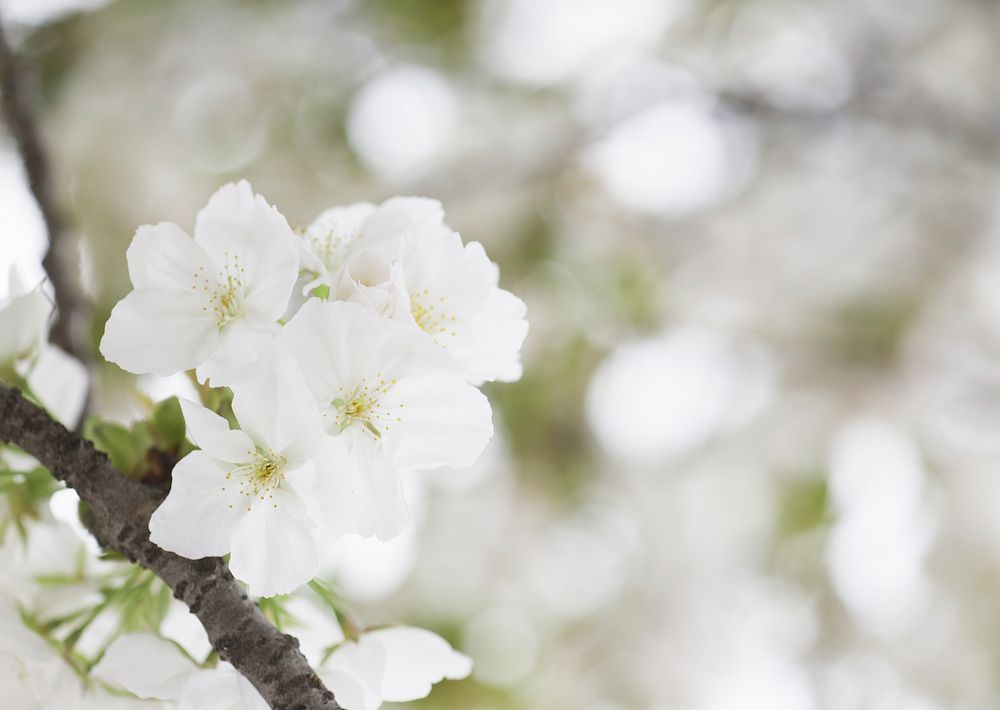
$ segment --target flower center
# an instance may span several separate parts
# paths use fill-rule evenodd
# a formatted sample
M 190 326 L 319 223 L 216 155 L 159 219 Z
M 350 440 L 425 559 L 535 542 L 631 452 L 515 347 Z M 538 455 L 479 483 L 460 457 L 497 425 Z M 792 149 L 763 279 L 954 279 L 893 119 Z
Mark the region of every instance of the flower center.
M 194 276 L 196 282 L 192 288 L 197 291 L 200 286 L 208 301 L 202 310 L 213 315 L 219 328 L 240 317 L 243 312 L 243 297 L 245 268 L 241 263 L 238 255 L 231 255 L 225 251 L 225 259 L 222 269 L 218 271 L 215 278 L 211 278 L 206 272 L 204 267 L 199 267 Z
M 456 336 L 453 328 L 456 320 L 455 316 L 447 314 L 442 310 L 445 302 L 445 297 L 438 297 L 435 301 L 427 288 L 413 293 L 410 299 L 411 315 L 418 326 L 427 333 L 437 342 L 439 338 Z
M 236 291 L 237 285 L 228 279 L 226 283 L 213 293 L 213 299 L 214 311 L 218 316 L 221 325 L 239 315 L 240 307 L 239 299 Z
M 382 432 L 390 429 L 390 422 L 402 420 L 394 412 L 382 405 L 381 399 L 397 381 L 393 380 L 386 380 L 377 372 L 371 384 L 366 377 L 348 394 L 335 398 L 330 402 L 335 414 L 334 429 L 338 435 L 356 423 L 361 426 L 376 439 L 381 437 Z M 339 388 L 342 393 L 343 388 Z
M 303 231 L 298 231 L 299 236 L 305 240 L 308 250 L 322 261 L 329 271 L 334 271 L 342 265 L 345 251 L 356 239 L 360 230 L 360 225 L 350 227 L 340 223 L 336 223 L 323 230 Z
M 252 461 L 243 464 L 227 472 L 225 479 L 229 482 L 234 476 L 238 482 L 240 496 L 248 497 L 247 510 L 251 510 L 252 504 L 256 501 L 273 500 L 273 491 L 284 481 L 287 459 L 269 449 L 265 452 L 259 450 L 254 452 Z

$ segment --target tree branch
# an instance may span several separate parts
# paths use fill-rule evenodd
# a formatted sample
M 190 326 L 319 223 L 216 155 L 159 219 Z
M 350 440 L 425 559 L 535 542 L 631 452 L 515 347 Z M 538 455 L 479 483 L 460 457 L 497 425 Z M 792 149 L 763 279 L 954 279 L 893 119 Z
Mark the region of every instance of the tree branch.
M 198 617 L 220 657 L 233 665 L 253 684 L 272 707 L 281 710 L 341 710 L 332 693 L 327 690 L 298 649 L 298 641 L 273 627 L 234 579 L 222 558 L 190 560 L 163 550 L 149 540 L 149 519 L 165 493 L 127 478 L 114 469 L 105 455 L 95 450 L 92 443 L 67 430 L 37 406 L 24 398 L 18 390 L 0 383 L 0 439 L 23 449 L 79 494 L 92 513 L 92 530 L 100 543 L 157 574 Z
M 0 17 L 0 110 L 19 151 L 32 193 L 43 217 L 49 240 L 49 247 L 42 263 L 54 290 L 58 313 L 50 334 L 50 340 L 67 352 L 84 362 L 89 361 L 89 352 L 85 344 L 84 327 L 87 306 L 79 279 L 78 259 L 72 253 L 73 244 L 52 193 L 48 158 L 39 136 L 36 119 L 19 61 L 9 44 Z

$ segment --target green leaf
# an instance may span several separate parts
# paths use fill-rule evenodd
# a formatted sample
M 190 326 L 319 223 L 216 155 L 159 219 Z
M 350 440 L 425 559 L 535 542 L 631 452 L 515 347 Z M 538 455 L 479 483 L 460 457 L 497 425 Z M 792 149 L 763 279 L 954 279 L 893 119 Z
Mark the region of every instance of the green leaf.
M 158 403 L 155 407 L 152 417 L 152 425 L 159 443 L 168 448 L 175 449 L 180 447 L 184 441 L 186 430 L 183 414 L 177 398 L 171 397 Z
M 76 575 L 69 575 L 53 574 L 51 575 L 40 575 L 35 577 L 35 581 L 42 586 L 63 586 L 77 584 L 81 582 L 81 578 Z
M 4 538 L 9 525 L 13 524 L 19 535 L 25 540 L 27 532 L 24 523 L 27 519 L 37 519 L 40 515 L 40 507 L 61 486 L 45 468 L 37 467 L 28 471 L 12 471 L 0 468 L 0 495 L 4 495 L 6 502 L 5 510 L 0 515 L 0 541 Z
M 280 630 L 284 630 L 289 624 L 295 622 L 295 617 L 286 609 L 285 603 L 289 597 L 286 595 L 279 595 L 273 597 L 257 599 L 258 606 L 267 619 Z
M 128 429 L 118 424 L 97 419 L 90 419 L 87 425 L 87 436 L 94 442 L 95 448 L 107 454 L 113 466 L 122 472 L 127 474 L 136 470 L 139 466 L 145 454 L 149 437 L 148 430 L 138 436 Z

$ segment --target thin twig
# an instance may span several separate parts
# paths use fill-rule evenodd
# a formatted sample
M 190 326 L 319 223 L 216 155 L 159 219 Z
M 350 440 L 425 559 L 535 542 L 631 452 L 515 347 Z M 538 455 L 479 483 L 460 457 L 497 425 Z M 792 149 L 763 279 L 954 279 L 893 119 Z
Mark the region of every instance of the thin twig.
M 162 499 L 164 491 L 127 478 L 112 467 L 108 459 L 88 441 L 63 427 L 16 389 L 0 384 L 0 440 L 17 445 L 49 469 L 55 477 L 74 489 L 88 508 L 87 525 L 103 546 L 117 551 L 161 577 L 200 620 L 218 656 L 232 664 L 251 682 L 274 709 L 341 710 L 331 693 L 323 684 L 298 649 L 298 640 L 275 629 L 234 579 L 223 560 L 217 557 L 190 560 L 161 549 L 149 540 L 149 518 Z
M 48 158 L 40 137 L 25 75 L 20 61 L 10 45 L 0 17 L 0 109 L 10 132 L 18 147 L 32 193 L 42 214 L 48 235 L 49 247 L 42 264 L 53 287 L 57 309 L 57 317 L 51 329 L 50 340 L 68 353 L 85 362 L 89 361 L 89 350 L 85 344 L 84 322 L 88 309 L 79 278 L 78 260 L 73 252 L 74 245 L 52 193 Z

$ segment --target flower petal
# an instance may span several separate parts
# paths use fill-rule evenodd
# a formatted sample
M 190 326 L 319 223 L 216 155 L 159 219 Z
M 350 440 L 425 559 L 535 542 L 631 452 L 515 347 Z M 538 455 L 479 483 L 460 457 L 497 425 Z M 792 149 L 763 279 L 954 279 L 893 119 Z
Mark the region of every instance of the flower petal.
M 440 202 L 434 199 L 419 197 L 394 197 L 382 203 L 368 219 L 363 228 L 361 238 L 357 241 L 358 248 L 373 251 L 390 260 L 399 259 L 403 248 L 417 249 L 425 237 L 438 235 L 450 231 L 444 224 L 444 211 Z
M 209 255 L 218 268 L 231 263 L 238 257 L 244 288 L 244 306 L 250 318 L 275 321 L 284 313 L 298 273 L 298 260 L 291 230 L 283 215 L 262 197 L 254 194 L 249 182 L 241 181 L 220 188 L 198 214 L 195 229 L 195 240 Z
M 278 336 L 278 348 L 297 362 L 316 400 L 322 404 L 329 403 L 334 397 L 343 396 L 343 388 L 353 388 L 375 361 L 383 345 L 385 326 L 383 321 L 360 305 L 350 303 L 321 301 L 317 299 L 309 299 Z
M 297 365 L 290 358 L 282 358 L 253 381 L 234 386 L 233 410 L 241 427 L 258 443 L 299 462 L 310 458 L 320 446 L 323 434 L 318 407 Z
M 13 296 L 0 310 L 0 331 L 3 335 L 0 339 L 0 364 L 5 364 L 17 359 L 30 356 L 40 348 L 45 339 L 54 306 L 39 286 L 26 294 Z
M 149 634 L 134 633 L 120 636 L 108 647 L 100 661 L 93 671 L 95 677 L 112 685 L 126 689 L 141 698 L 179 701 L 188 678 L 196 671 L 196 666 L 171 642 Z
M 273 491 L 273 499 L 255 502 L 234 530 L 230 569 L 235 576 L 248 584 L 250 593 L 256 596 L 265 597 L 288 593 L 312 579 L 318 571 L 319 565 L 318 551 L 310 525 L 303 521 L 310 521 L 298 496 L 279 487 Z
M 187 291 L 195 287 L 199 269 L 205 269 L 211 273 L 209 257 L 184 230 L 175 224 L 166 221 L 155 225 L 142 225 L 137 231 L 127 251 L 129 275 L 135 289 L 152 288 Z
M 370 448 L 355 440 L 365 436 L 361 431 L 349 430 L 339 437 L 328 437 L 321 454 L 317 459 L 315 504 L 320 511 L 313 516 L 320 522 L 326 539 L 332 541 L 347 533 L 388 541 L 396 537 L 405 529 L 409 516 L 399 476 L 383 454 L 370 452 Z
M 385 318 L 394 317 L 398 311 L 410 316 L 410 304 L 400 264 L 389 262 L 369 252 L 360 252 L 353 255 L 343 268 L 334 292 L 337 300 L 346 300 L 360 304 L 378 315 Z
M 525 317 L 526 307 L 522 300 L 508 291 L 494 288 L 484 307 L 465 327 L 456 329 L 456 337 L 448 343 L 449 352 L 470 370 L 475 382 L 490 380 L 510 382 L 520 379 L 523 369 L 520 360 L 520 351 L 529 327 Z
M 28 373 L 27 380 L 33 392 L 58 421 L 71 428 L 75 426 L 81 415 L 86 398 L 89 381 L 89 373 L 84 365 L 57 347 L 51 345 L 44 348 Z
M 443 638 L 429 631 L 413 627 L 391 627 L 367 633 L 364 639 L 377 640 L 385 650 L 386 664 L 381 687 L 381 694 L 384 701 L 403 702 L 426 697 L 432 689 L 432 685 L 444 679 L 459 679 L 467 677 L 471 671 L 472 661 L 466 656 L 453 650 Z
M 234 530 L 239 520 L 246 512 L 245 504 L 239 492 L 238 482 L 226 479 L 233 465 L 219 461 L 203 451 L 194 451 L 183 458 L 173 469 L 171 490 L 166 498 L 152 515 L 150 521 L 150 539 L 160 547 L 191 559 L 223 555 L 230 551 Z
M 253 457 L 255 446 L 251 439 L 242 431 L 230 429 L 229 424 L 223 417 L 192 401 L 180 397 L 179 401 L 185 420 L 187 437 L 197 446 L 213 458 L 223 462 L 238 463 L 250 461 Z
M 350 205 L 335 207 L 326 210 L 316 217 L 298 241 L 301 246 L 302 262 L 303 267 L 309 269 L 326 277 L 341 266 L 359 234 L 365 221 L 376 207 L 369 203 L 355 203 Z
M 193 674 L 183 692 L 176 710 L 268 710 L 269 706 L 256 689 L 230 663 L 220 662 L 216 668 L 199 670 Z
M 429 375 L 408 377 L 398 381 L 386 396 L 385 406 L 397 413 L 399 417 L 390 430 L 383 432 L 382 441 L 394 465 L 401 469 L 428 469 L 442 466 L 461 467 L 472 465 L 485 448 L 493 434 L 492 415 L 489 401 L 479 390 L 454 374 L 434 373 Z
M 381 687 L 386 661 L 385 652 L 381 644 L 368 642 L 363 635 L 360 642 L 347 642 L 338 647 L 331 655 L 326 665 L 320 672 L 323 679 L 340 705 L 351 710 L 376 710 L 382 705 Z
M 214 319 L 203 311 L 203 298 L 193 293 L 140 289 L 132 292 L 115 306 L 106 325 L 99 349 L 106 359 L 117 364 L 123 369 L 136 374 L 151 373 L 166 377 L 199 366 L 213 354 L 219 344 L 219 333 Z
M 374 683 L 367 687 L 360 681 L 350 674 L 340 670 L 320 669 L 319 675 L 324 684 L 333 694 L 339 706 L 348 710 L 378 710 L 382 704 L 377 687 Z
M 257 375 L 259 362 L 267 356 L 273 346 L 275 336 L 280 326 L 275 322 L 255 323 L 244 319 L 238 319 L 225 326 L 221 332 L 219 344 L 214 354 L 197 368 L 197 375 L 200 382 L 206 382 L 213 386 L 230 386 L 253 379 Z
M 1 307 L 6 301 L 15 297 L 23 295 L 28 291 L 16 265 L 12 263 L 8 271 L 8 297 L 0 302 Z
M 441 301 L 437 304 L 430 303 L 461 322 L 480 311 L 498 282 L 499 272 L 497 265 L 488 258 L 481 244 L 473 242 L 463 246 L 460 237 L 454 232 L 423 240 L 419 248 L 413 249 L 404 262 L 404 275 L 409 292 L 415 299 L 421 291 Z

